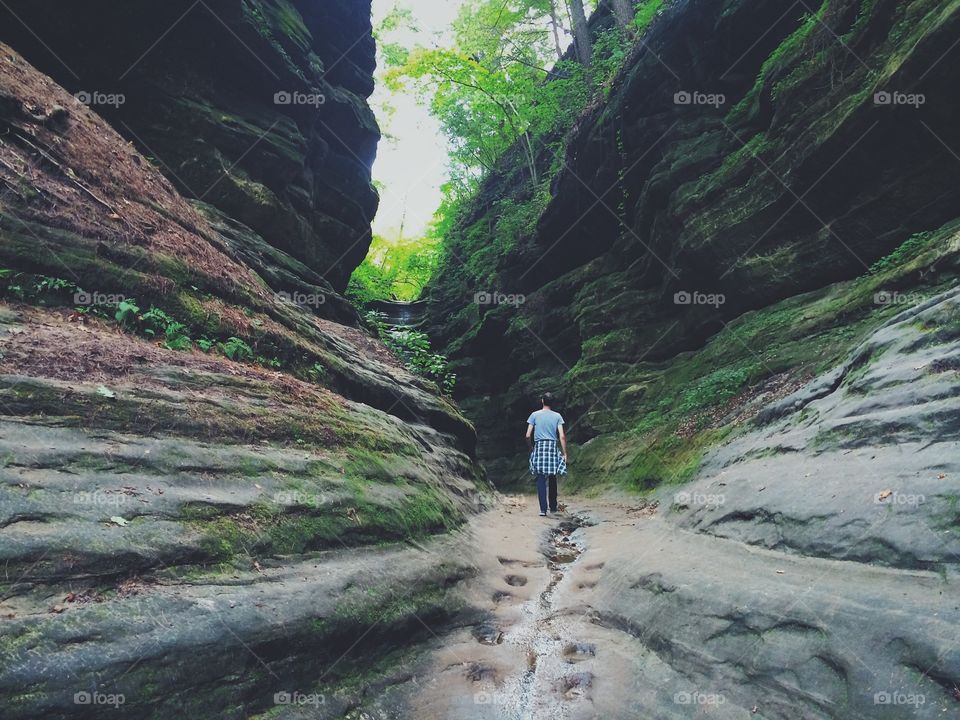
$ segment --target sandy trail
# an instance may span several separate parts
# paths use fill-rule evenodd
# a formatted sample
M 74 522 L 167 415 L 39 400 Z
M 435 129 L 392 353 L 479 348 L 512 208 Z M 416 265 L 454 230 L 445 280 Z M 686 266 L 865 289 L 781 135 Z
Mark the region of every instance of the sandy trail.
M 622 707 L 625 692 L 640 700 L 645 689 L 636 687 L 629 668 L 645 650 L 630 635 L 599 625 L 590 601 L 605 560 L 585 542 L 585 536 L 599 521 L 589 508 L 543 518 L 537 515 L 535 497 L 511 499 L 484 516 L 484 522 L 476 526 L 479 574 L 467 587 L 471 602 L 490 611 L 490 619 L 478 626 L 453 633 L 435 655 L 430 679 L 413 698 L 417 718 L 471 718 L 576 720 L 614 717 Z M 611 505 L 603 509 L 604 522 L 626 518 L 623 510 Z
M 957 701 L 935 676 L 960 664 L 960 598 L 936 572 L 902 570 L 781 553 L 680 529 L 636 503 L 574 497 L 568 513 L 543 519 L 537 515 L 535 497 L 506 501 L 471 523 L 478 574 L 465 585 L 469 603 L 488 613 L 485 622 L 446 634 L 410 696 L 411 716 L 423 720 L 631 720 L 822 718 L 876 719 L 877 715 L 842 707 L 836 699 L 862 694 L 872 711 L 874 694 L 889 688 L 924 692 L 926 706 L 894 709 L 882 717 L 956 717 Z M 893 638 L 909 637 L 916 666 L 936 670 L 920 680 L 901 665 L 884 664 L 874 649 L 887 646 Z

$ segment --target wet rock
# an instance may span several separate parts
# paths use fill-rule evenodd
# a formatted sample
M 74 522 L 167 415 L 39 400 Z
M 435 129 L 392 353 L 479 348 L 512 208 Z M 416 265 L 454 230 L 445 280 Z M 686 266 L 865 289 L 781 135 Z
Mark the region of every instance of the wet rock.
M 473 627 L 473 636 L 479 643 L 487 645 L 499 645 L 503 640 L 503 632 L 496 626 L 490 623 L 482 623 Z

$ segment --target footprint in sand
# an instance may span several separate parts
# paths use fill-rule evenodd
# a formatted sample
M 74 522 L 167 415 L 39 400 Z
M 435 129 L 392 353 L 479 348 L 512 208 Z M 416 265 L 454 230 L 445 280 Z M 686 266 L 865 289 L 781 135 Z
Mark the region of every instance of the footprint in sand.
M 596 653 L 596 647 L 593 643 L 578 642 L 567 644 L 562 650 L 565 662 L 573 664 L 595 657 Z
M 511 566 L 518 565 L 525 568 L 537 567 L 541 567 L 544 563 L 535 561 L 527 561 L 507 558 L 502 556 L 498 556 L 497 559 L 500 564 L 504 566 Z
M 498 675 L 498 671 L 492 666 L 477 662 L 472 662 L 467 664 L 465 671 L 465 677 L 473 682 L 478 682 L 487 681 L 496 682 Z
M 585 581 L 578 583 L 577 588 L 582 590 L 583 589 L 592 589 L 597 585 L 597 581 Z
M 505 582 L 509 585 L 515 587 L 519 587 L 523 586 L 527 584 L 527 579 L 525 576 L 515 575 L 511 574 L 504 577 Z
M 580 697 L 589 697 L 588 693 L 593 683 L 594 675 L 589 672 L 579 672 L 565 677 L 560 681 L 558 689 L 565 699 L 571 700 Z
M 507 591 L 498 590 L 493 593 L 492 598 L 495 603 L 499 604 L 505 600 L 509 600 L 513 599 L 513 595 Z
M 473 628 L 473 636 L 479 643 L 487 645 L 497 645 L 503 642 L 503 632 L 497 627 L 491 623 L 481 623 Z

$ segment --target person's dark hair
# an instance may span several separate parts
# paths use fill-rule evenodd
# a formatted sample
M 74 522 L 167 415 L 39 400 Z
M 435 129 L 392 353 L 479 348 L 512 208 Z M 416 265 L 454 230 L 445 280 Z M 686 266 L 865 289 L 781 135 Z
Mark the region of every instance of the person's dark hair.
M 554 402 L 554 396 L 549 392 L 545 392 L 541 397 L 541 404 L 546 405 L 552 406 Z

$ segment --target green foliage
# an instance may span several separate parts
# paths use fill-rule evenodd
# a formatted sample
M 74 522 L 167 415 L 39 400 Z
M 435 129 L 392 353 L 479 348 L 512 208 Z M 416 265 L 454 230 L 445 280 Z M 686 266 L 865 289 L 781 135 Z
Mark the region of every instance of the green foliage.
M 149 338 L 162 338 L 161 346 L 168 349 L 180 351 L 188 351 L 193 349 L 193 342 L 189 334 L 189 329 L 186 324 L 178 321 L 162 309 L 152 306 L 148 311 L 141 314 L 140 309 L 135 300 L 123 300 L 118 306 L 115 315 L 115 319 L 124 329 L 141 334 Z
M 325 383 L 329 374 L 327 368 L 319 363 L 314 363 L 306 372 L 313 382 L 320 384 Z
M 59 278 L 43 275 L 26 273 L 4 268 L 0 270 L 0 296 L 21 302 L 32 303 L 42 305 L 50 305 L 71 304 L 75 293 L 80 292 L 80 288 L 72 282 Z
M 138 320 L 140 309 L 133 300 L 123 300 L 118 306 L 115 315 L 116 320 L 124 329 L 131 329 L 135 328 Z
M 893 252 L 877 261 L 869 269 L 869 274 L 874 275 L 893 269 L 898 268 L 906 261 L 916 256 L 928 245 L 933 233 L 928 231 L 917 233 L 911 236 Z
M 165 339 L 161 346 L 174 350 L 183 351 L 192 349 L 193 343 L 188 333 L 188 329 L 183 323 L 172 321 L 167 326 L 164 332 Z
M 356 271 L 348 294 L 360 305 L 377 298 L 413 299 L 443 260 L 452 234 L 466 235 L 458 219 L 480 186 L 480 181 L 509 155 L 509 165 L 518 171 L 517 193 L 499 201 L 456 255 L 466 260 L 469 274 L 481 282 L 494 272 L 497 259 L 517 247 L 531 234 L 550 196 L 550 181 L 563 166 L 565 139 L 580 115 L 594 100 L 609 93 L 636 40 L 664 5 L 665 0 L 645 0 L 637 4 L 634 26 L 629 32 L 618 26 L 601 33 L 595 39 L 590 69 L 575 60 L 559 58 L 551 23 L 551 11 L 563 5 L 547 0 L 466 0 L 453 26 L 453 40 L 444 46 L 413 47 L 404 52 L 384 53 L 386 86 L 393 90 L 414 93 L 427 104 L 447 138 L 450 161 L 450 179 L 442 188 L 444 198 L 428 235 L 434 242 L 427 254 L 420 246 L 413 253 L 429 267 L 413 285 L 416 293 L 403 294 L 396 279 L 407 271 L 401 249 L 375 240 L 367 261 Z M 401 25 L 412 25 L 413 19 L 407 15 L 384 21 L 383 36 Z M 385 261 L 384 250 L 399 259 Z M 569 38 L 569 31 L 561 26 L 561 36 Z
M 248 344 L 240 338 L 232 336 L 226 341 L 218 344 L 218 347 L 225 356 L 232 360 L 243 361 L 252 359 L 255 354 Z
M 679 409 L 680 413 L 688 413 L 707 407 L 716 406 L 736 396 L 744 387 L 750 379 L 764 375 L 763 366 L 737 366 L 720 368 L 711 373 L 691 387 L 687 387 L 681 392 Z
M 160 346 L 174 351 L 191 351 L 195 346 L 190 334 L 190 326 L 178 320 L 162 309 L 152 305 L 148 311 L 142 312 L 135 298 L 121 299 L 117 304 L 112 317 L 96 306 L 77 307 L 75 312 L 98 315 L 105 320 L 114 320 L 123 330 L 153 339 L 160 339 Z M 0 297 L 42 305 L 72 304 L 78 294 L 86 294 L 74 283 L 58 278 L 19 272 L 9 269 L 0 269 Z M 205 336 L 196 341 L 196 346 L 206 354 L 216 349 L 231 360 L 242 361 L 254 361 L 266 367 L 280 369 L 284 365 L 280 358 L 256 356 L 250 345 L 241 338 L 231 337 L 222 343 Z
M 147 336 L 153 337 L 167 333 L 168 327 L 174 323 L 174 319 L 168 314 L 159 308 L 151 307 L 151 309 L 139 317 L 140 330 Z M 181 323 L 176 323 L 184 328 Z
M 443 355 L 433 352 L 429 338 L 425 333 L 416 330 L 392 328 L 384 323 L 384 314 L 370 311 L 366 316 L 367 320 L 377 331 L 381 339 L 400 359 L 411 372 L 436 383 L 440 391 L 446 395 L 452 394 L 456 381 L 456 375 L 450 372 L 448 359 Z
M 441 256 L 439 239 L 432 235 L 416 239 L 388 238 L 375 234 L 366 258 L 354 272 L 347 289 L 347 297 L 361 308 L 372 301 L 388 299 L 406 301 L 417 300 L 438 266 Z
M 791 57 L 802 49 L 807 39 L 813 31 L 822 21 L 831 0 L 825 0 L 816 13 L 805 12 L 797 29 L 782 42 L 768 57 L 763 64 L 753 87 L 731 111 L 728 120 L 732 122 L 741 117 L 756 100 L 762 90 L 766 80 L 769 75 L 784 64 L 785 60 Z M 774 94 L 779 94 L 785 89 L 786 85 L 774 89 Z M 796 82 L 795 77 L 784 82 Z
M 532 181 L 538 180 L 537 155 L 542 147 L 541 138 L 567 129 L 591 96 L 590 75 L 577 62 L 558 60 L 550 27 L 550 3 L 538 0 L 471 0 L 463 5 L 454 26 L 454 42 L 446 47 L 413 48 L 385 76 L 390 89 L 412 91 L 425 98 L 448 139 L 452 178 L 447 191 L 455 195 L 472 193 L 483 173 L 492 169 L 503 154 L 513 150 L 521 153 Z
M 638 33 L 645 31 L 654 18 L 664 5 L 664 0 L 643 0 L 635 6 L 634 30 Z

